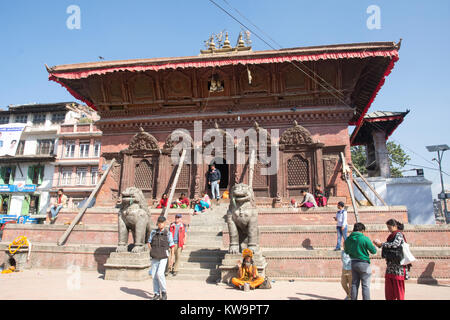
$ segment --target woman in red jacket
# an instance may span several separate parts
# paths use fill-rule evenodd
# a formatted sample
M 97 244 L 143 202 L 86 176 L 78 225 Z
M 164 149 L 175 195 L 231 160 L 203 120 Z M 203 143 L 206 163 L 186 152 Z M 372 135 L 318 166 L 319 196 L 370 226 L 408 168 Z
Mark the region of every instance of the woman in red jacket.
M 168 202 L 167 193 L 164 193 L 162 196 L 162 198 L 159 203 L 157 207 L 158 208 L 163 208 L 167 207 Z

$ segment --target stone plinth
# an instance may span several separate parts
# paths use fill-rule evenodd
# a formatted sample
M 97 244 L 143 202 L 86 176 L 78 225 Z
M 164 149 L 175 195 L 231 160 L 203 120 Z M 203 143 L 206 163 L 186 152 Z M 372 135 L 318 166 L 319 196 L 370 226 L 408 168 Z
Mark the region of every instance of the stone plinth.
M 149 279 L 149 269 L 151 264 L 150 259 L 149 250 L 141 253 L 123 252 L 122 253 L 112 252 L 110 256 L 104 265 L 105 269 L 105 280 L 114 280 L 137 281 L 141 281 Z
M 3 269 L 8 269 L 10 266 L 15 265 L 16 271 L 21 271 L 28 267 L 27 262 L 28 250 L 29 252 L 28 246 L 22 246 L 21 248 L 17 250 L 14 254 L 11 254 L 8 247 L 6 248 L 4 258 L 5 256 L 5 259 L 3 263 Z M 16 250 L 17 246 L 11 246 L 11 250 L 14 251 Z M 11 260 L 13 258 L 14 262 Z
M 231 279 L 238 276 L 238 271 L 237 262 L 243 260 L 242 254 L 226 254 L 223 260 L 222 259 L 222 264 L 219 268 L 221 275 L 220 282 L 224 284 L 224 283 L 229 284 L 231 283 Z M 254 263 L 257 267 L 258 272 L 261 277 L 265 277 L 266 273 L 266 269 L 267 263 L 265 258 L 259 250 L 258 252 L 254 253 L 253 258 Z

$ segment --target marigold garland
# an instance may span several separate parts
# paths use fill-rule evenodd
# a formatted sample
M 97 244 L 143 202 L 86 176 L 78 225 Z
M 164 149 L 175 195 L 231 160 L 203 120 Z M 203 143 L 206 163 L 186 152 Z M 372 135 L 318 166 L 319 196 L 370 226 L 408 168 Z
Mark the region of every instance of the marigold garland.
M 9 250 L 10 254 L 15 254 L 23 245 L 29 246 L 29 244 L 28 240 L 26 236 L 20 236 L 15 239 L 14 240 L 9 246 Z M 13 251 L 11 250 L 11 246 L 17 246 L 17 248 Z

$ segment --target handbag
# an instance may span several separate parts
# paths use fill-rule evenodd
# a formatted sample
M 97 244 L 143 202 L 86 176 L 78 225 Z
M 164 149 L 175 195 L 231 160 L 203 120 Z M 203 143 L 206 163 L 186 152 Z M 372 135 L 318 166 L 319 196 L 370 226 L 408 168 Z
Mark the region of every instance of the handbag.
M 402 246 L 403 256 L 403 258 L 400 263 L 402 265 L 407 265 L 416 260 L 416 259 L 412 254 L 410 250 L 409 244 L 405 242 Z
M 382 249 L 382 258 L 384 258 L 389 261 L 398 264 L 402 261 L 403 257 L 403 246 L 400 246 L 396 248 L 392 248 L 384 247 Z
M 270 279 L 266 276 L 264 281 L 260 286 L 259 288 L 264 289 L 270 289 L 272 288 Z

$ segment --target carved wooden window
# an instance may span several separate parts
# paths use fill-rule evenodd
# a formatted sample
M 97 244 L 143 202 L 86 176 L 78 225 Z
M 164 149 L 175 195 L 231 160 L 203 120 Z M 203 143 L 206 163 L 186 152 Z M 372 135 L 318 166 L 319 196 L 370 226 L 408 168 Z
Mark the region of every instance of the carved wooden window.
M 255 165 L 254 172 L 253 183 L 253 187 L 267 187 L 268 185 L 268 180 L 269 176 L 267 175 L 263 175 L 261 174 L 261 170 L 262 168 L 266 168 L 266 166 L 259 162 L 258 161 Z
M 287 166 L 288 186 L 294 186 L 309 185 L 310 178 L 309 177 L 309 166 L 308 161 L 299 156 L 300 155 L 295 155 L 287 162 Z
M 185 189 L 189 188 L 190 176 L 190 165 L 186 165 L 186 164 L 182 167 L 177 184 L 176 189 Z
M 144 189 L 152 189 L 153 183 L 153 165 L 147 160 L 143 160 L 136 165 L 135 174 L 135 185 L 137 188 Z

